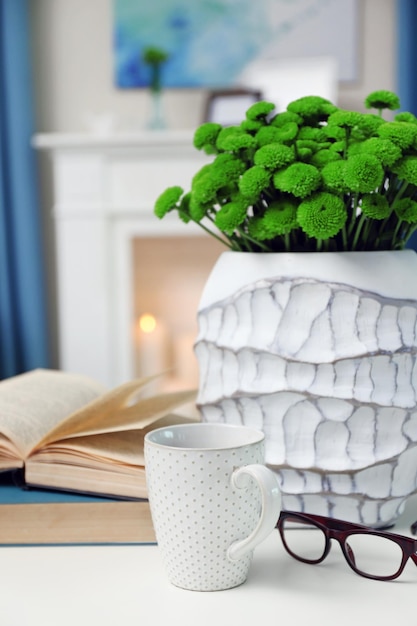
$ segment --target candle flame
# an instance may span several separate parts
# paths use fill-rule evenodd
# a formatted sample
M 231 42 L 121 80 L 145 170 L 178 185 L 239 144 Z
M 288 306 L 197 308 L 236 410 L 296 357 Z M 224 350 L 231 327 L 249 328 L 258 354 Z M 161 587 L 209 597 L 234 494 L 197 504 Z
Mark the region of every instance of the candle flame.
M 146 313 L 146 314 L 141 315 L 139 319 L 139 326 L 142 332 L 147 333 L 147 334 L 151 333 L 155 330 L 156 326 L 156 321 L 155 317 L 151 314 Z

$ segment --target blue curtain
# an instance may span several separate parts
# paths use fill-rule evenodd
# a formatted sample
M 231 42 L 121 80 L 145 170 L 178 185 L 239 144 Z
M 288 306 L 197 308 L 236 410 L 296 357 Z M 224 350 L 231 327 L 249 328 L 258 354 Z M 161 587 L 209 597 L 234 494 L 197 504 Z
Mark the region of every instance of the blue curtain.
M 417 115 L 417 81 L 416 77 L 417 55 L 417 39 L 416 35 L 417 21 L 417 0 L 397 0 L 397 92 L 400 98 L 402 111 L 409 111 Z M 415 232 L 410 239 L 407 247 L 417 250 L 417 232 Z
M 401 109 L 405 111 L 409 111 L 417 115 L 417 83 L 416 79 L 417 45 L 416 31 L 417 25 L 417 4 L 416 0 L 397 0 L 397 89 L 401 102 Z
M 49 358 L 44 273 L 42 257 L 41 222 L 37 184 L 35 155 L 30 143 L 34 128 L 33 122 L 30 57 L 30 39 L 28 9 L 28 0 L 0 0 L 0 378 L 5 378 L 38 367 L 49 367 Z

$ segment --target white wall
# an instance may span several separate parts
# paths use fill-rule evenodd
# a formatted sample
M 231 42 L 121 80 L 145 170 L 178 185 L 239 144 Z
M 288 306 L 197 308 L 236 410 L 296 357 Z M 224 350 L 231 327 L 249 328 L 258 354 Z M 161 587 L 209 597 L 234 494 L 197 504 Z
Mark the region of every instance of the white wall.
M 37 120 L 38 131 L 78 131 L 86 129 L 85 116 L 92 114 L 96 115 L 110 112 L 118 118 L 122 125 L 142 130 L 147 120 L 149 100 L 146 90 L 126 90 L 116 89 L 113 84 L 112 33 L 112 0 L 33 0 L 32 5 Z M 166 96 L 166 110 L 169 127 L 191 128 L 200 122 L 199 116 L 202 109 L 203 93 L 198 90 L 173 90 Z
M 114 114 L 121 126 L 142 131 L 148 117 L 149 95 L 146 90 L 118 90 L 113 85 L 112 32 L 112 0 L 31 0 L 36 119 L 36 131 L 42 132 L 86 131 L 88 115 Z M 395 31 L 396 27 L 395 12 L 396 0 L 360 0 L 360 31 L 358 35 L 360 65 L 358 80 L 352 84 L 340 84 L 338 103 L 341 107 L 363 110 L 363 100 L 369 92 L 378 89 L 395 89 L 396 43 Z M 53 366 L 58 364 L 57 343 L 55 254 L 54 234 L 51 212 L 53 202 L 50 163 L 46 155 L 41 155 L 39 171 L 44 222 L 47 278 L 49 286 L 50 331 L 53 353 Z M 172 128 L 194 129 L 202 120 L 205 98 L 205 91 L 189 89 L 185 90 L 170 90 L 165 93 L 165 107 L 168 124 Z
M 112 0 L 31 0 L 37 118 L 37 131 L 78 131 L 87 129 L 87 119 L 89 115 L 113 114 L 121 126 L 141 130 L 146 123 L 149 102 L 147 90 L 118 90 L 113 85 L 112 34 Z M 359 79 L 352 84 L 343 83 L 340 87 L 338 105 L 348 108 L 362 109 L 365 96 L 371 91 L 377 89 L 395 89 L 396 39 L 395 0 L 360 0 L 360 20 L 358 38 L 360 64 Z M 205 94 L 203 90 L 184 89 L 180 90 L 169 90 L 165 95 L 165 109 L 170 128 L 193 128 L 201 122 Z

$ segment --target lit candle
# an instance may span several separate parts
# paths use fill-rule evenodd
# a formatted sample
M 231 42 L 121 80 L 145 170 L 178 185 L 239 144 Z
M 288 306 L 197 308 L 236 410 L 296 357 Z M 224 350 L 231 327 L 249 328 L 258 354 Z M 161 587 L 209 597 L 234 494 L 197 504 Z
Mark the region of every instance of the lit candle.
M 145 313 L 138 318 L 136 326 L 136 340 L 137 362 L 139 376 L 144 377 L 161 373 L 167 368 L 166 359 L 166 348 L 167 346 L 165 329 L 162 323 L 149 313 Z

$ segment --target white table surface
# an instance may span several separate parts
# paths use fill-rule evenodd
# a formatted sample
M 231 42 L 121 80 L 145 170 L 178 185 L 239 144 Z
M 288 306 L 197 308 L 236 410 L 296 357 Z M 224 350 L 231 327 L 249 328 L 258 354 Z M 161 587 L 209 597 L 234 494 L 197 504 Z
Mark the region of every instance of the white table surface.
M 256 549 L 248 580 L 241 587 L 221 592 L 194 592 L 177 589 L 166 580 L 157 546 L 94 546 L 4 547 L 0 549 L 0 626 L 105 626 L 156 625 L 180 626 L 230 625 L 235 626 L 278 624 L 288 619 L 293 626 L 340 626 L 365 625 L 392 626 L 405 618 L 414 624 L 417 604 L 417 568 L 410 560 L 401 577 L 393 582 L 381 582 L 364 579 L 352 572 L 345 561 L 338 544 L 334 545 L 326 561 L 318 566 L 305 565 L 293 559 L 284 551 L 278 532 L 274 533 Z M 409 503 L 395 530 L 409 535 L 409 524 L 417 518 L 417 499 L 413 498 Z

